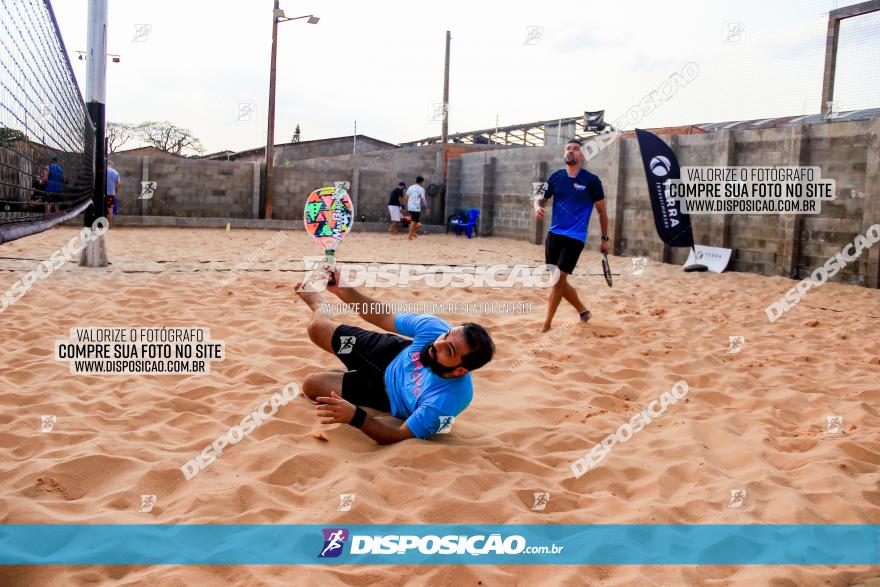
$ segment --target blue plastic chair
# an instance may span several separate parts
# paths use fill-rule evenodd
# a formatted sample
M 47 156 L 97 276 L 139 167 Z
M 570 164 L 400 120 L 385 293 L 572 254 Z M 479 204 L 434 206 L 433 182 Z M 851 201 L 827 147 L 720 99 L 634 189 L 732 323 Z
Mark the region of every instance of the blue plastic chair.
M 450 228 L 460 223 L 464 224 L 466 220 L 465 211 L 460 210 L 455 213 L 448 216 L 447 221 L 446 230 L 446 234 L 450 233 L 449 232 Z
M 479 236 L 478 232 L 477 223 L 481 212 L 477 209 L 472 209 L 467 212 L 468 219 L 467 222 L 454 222 L 455 229 L 457 238 L 460 234 L 461 229 L 464 228 L 466 232 L 467 238 L 471 238 L 472 232 L 477 236 Z

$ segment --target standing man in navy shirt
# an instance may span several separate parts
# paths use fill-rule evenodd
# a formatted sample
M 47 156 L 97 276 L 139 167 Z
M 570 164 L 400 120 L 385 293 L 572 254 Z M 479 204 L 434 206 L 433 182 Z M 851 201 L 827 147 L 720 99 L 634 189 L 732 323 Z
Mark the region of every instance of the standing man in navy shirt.
M 599 213 L 601 228 L 601 252 L 606 255 L 609 249 L 608 222 L 602 184 L 599 177 L 582 168 L 584 156 L 581 150 L 582 142 L 577 139 L 571 139 L 566 146 L 564 160 L 566 167 L 551 174 L 546 182 L 547 186 L 542 198 L 538 195 L 534 201 L 537 219 L 542 219 L 546 213 L 544 207 L 548 199 L 553 198 L 552 222 L 545 240 L 545 264 L 558 266 L 560 277 L 551 289 L 547 313 L 541 332 L 549 331 L 560 301 L 564 298 L 578 311 L 582 322 L 587 322 L 591 316 L 568 279 L 573 272 L 587 239 L 587 230 L 594 206 Z

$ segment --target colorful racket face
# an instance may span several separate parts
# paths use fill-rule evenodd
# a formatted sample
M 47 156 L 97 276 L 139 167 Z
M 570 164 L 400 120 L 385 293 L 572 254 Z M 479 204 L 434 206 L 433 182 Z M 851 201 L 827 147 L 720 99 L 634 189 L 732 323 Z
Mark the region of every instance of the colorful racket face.
M 306 231 L 315 239 L 325 252 L 325 269 L 328 273 L 327 284 L 335 285 L 334 271 L 335 261 L 335 251 L 339 244 L 351 228 L 353 221 L 353 205 L 347 192 L 348 182 L 336 182 L 335 187 L 325 187 L 314 191 L 308 196 L 304 211 L 304 223 Z M 313 285 L 311 281 L 307 281 L 308 285 Z
M 612 285 L 612 274 L 609 263 L 608 259 L 607 254 L 602 254 L 602 264 L 604 276 L 607 284 L 610 288 Z
M 336 187 L 326 187 L 315 190 L 308 196 L 304 210 L 304 223 L 306 231 L 311 235 L 326 252 L 330 253 L 335 250 L 341 241 L 349 231 L 353 223 L 353 204 L 343 184 Z

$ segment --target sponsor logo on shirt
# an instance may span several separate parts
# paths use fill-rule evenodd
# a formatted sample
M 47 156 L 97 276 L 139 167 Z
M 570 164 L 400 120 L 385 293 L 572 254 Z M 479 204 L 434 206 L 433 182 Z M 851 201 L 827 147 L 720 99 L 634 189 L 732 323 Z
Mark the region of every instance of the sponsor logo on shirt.
M 340 336 L 340 342 L 339 349 L 336 353 L 340 355 L 343 354 L 350 354 L 354 347 L 356 340 L 356 336 Z
M 576 183 L 573 184 L 573 185 L 576 190 L 583 190 L 587 188 L 585 187 L 587 186 Z
M 414 369 L 410 377 L 410 381 L 413 385 L 413 393 L 414 397 L 419 398 L 422 392 L 423 372 L 423 366 L 420 360 L 420 351 L 413 351 L 411 354 L 411 362 L 414 366 Z
M 439 426 L 437 434 L 447 434 L 451 432 L 452 425 L 455 418 L 452 416 L 439 416 Z

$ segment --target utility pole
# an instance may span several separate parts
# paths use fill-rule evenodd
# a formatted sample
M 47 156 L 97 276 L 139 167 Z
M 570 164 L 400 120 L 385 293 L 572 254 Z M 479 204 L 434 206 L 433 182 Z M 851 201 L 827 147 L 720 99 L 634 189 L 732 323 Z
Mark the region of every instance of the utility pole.
M 442 206 L 440 208 L 441 213 L 440 218 L 443 219 L 446 215 L 446 188 L 448 177 L 448 129 L 449 107 L 449 83 L 450 61 L 450 54 L 451 32 L 446 30 L 445 51 L 444 85 L 443 96 L 443 108 L 442 131 L 443 155 L 443 183 L 444 189 Z
M 449 98 L 449 80 L 450 58 L 450 47 L 451 35 L 450 31 L 446 31 L 444 83 L 443 98 L 442 140 L 444 144 L 448 143 L 448 120 Z
M 277 48 L 277 37 L 279 0 L 274 0 L 274 5 L 272 17 L 272 37 L 269 94 L 267 139 L 265 163 L 266 169 L 265 184 L 266 196 L 265 219 L 272 219 L 272 188 L 274 153 L 275 95 Z
M 272 187 L 274 159 L 275 97 L 277 48 L 277 30 L 279 22 L 307 19 L 309 24 L 318 24 L 319 18 L 313 15 L 309 15 L 292 18 L 286 16 L 279 6 L 279 0 L 274 0 L 274 5 L 272 17 L 272 37 L 269 96 L 266 156 L 266 171 L 265 184 L 266 196 L 265 219 L 272 219 L 272 206 L 273 200 Z

